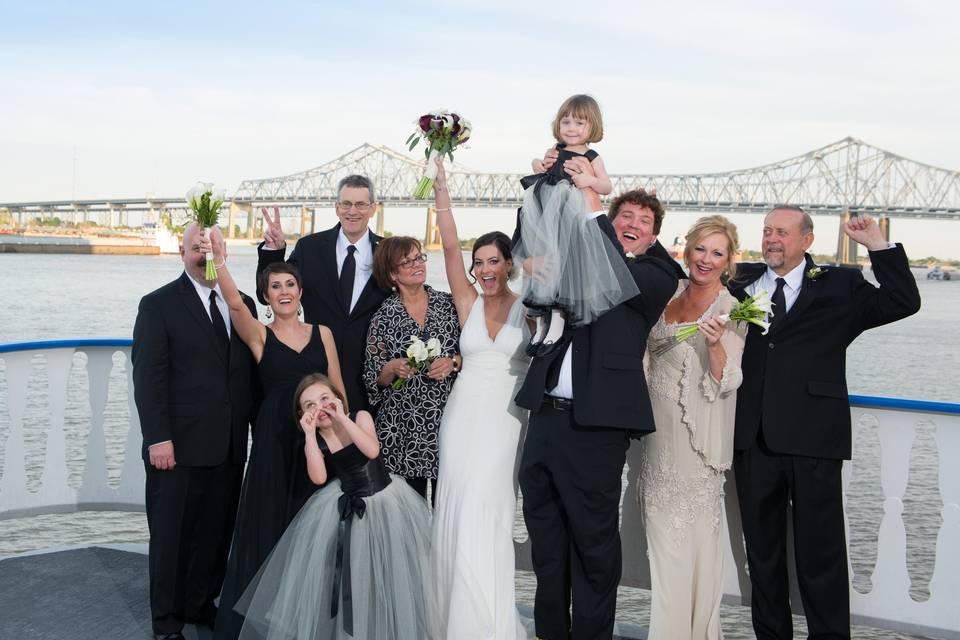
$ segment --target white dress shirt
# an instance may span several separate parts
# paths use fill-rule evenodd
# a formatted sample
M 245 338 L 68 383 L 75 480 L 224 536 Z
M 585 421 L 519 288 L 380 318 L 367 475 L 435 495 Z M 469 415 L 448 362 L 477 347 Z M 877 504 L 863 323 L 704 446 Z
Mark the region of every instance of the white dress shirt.
M 352 243 L 357 248 L 353 255 L 356 262 L 353 291 L 350 310 L 352 311 L 372 274 L 373 262 L 373 249 L 369 237 L 369 232 L 365 232 L 356 243 Z M 337 268 L 338 277 L 342 270 L 344 262 L 348 254 L 348 247 L 351 243 L 345 234 L 341 228 L 339 232 L 336 246 Z
M 566 349 L 563 358 L 557 386 L 552 389 L 547 390 L 547 394 L 552 396 L 569 399 L 573 400 L 572 365 L 572 341 Z M 601 215 L 605 214 L 603 210 L 594 212 L 589 215 L 590 219 L 594 219 Z
M 784 314 L 789 312 L 796 300 L 802 287 L 804 274 L 807 266 L 804 260 L 784 276 L 785 283 L 783 290 L 786 308 Z M 776 281 L 780 276 L 769 266 L 760 278 L 745 288 L 746 293 L 752 297 L 759 289 L 766 289 L 771 299 L 776 289 Z M 778 310 L 773 308 L 773 315 L 777 314 Z M 769 322 L 772 319 L 768 316 L 765 321 Z
M 231 330 L 230 311 L 221 291 L 219 285 L 218 281 L 212 289 L 217 292 L 216 303 L 224 319 L 228 337 L 231 335 Z M 203 308 L 208 316 L 212 321 L 209 308 L 209 298 L 211 289 L 212 288 L 197 281 L 188 272 L 188 275 L 202 303 Z

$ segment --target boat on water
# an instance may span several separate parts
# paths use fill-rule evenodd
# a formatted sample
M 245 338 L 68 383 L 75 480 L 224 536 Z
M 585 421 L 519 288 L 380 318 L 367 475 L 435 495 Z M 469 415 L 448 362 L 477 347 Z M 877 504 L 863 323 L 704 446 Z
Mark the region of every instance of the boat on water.
M 929 269 L 926 275 L 926 280 L 935 280 L 948 281 L 954 278 L 951 270 L 942 269 L 940 265 L 935 265 Z
M 132 341 L 123 337 L 0 344 L 0 407 L 5 406 L 10 417 L 0 480 L 0 522 L 64 512 L 144 512 L 144 478 L 139 421 L 133 400 L 129 357 Z M 880 454 L 868 474 L 853 471 L 865 454 L 855 445 L 853 462 L 845 465 L 843 477 L 848 523 L 852 524 L 862 506 L 851 483 L 869 482 L 882 497 L 876 557 L 868 591 L 851 584 L 851 610 L 858 637 L 880 638 L 888 629 L 921 637 L 960 638 L 960 613 L 956 594 L 960 592 L 960 464 L 960 404 L 859 396 L 849 397 L 855 443 L 860 432 L 875 429 Z M 149 637 L 149 615 L 145 545 L 101 544 L 66 549 L 55 547 L 0 558 L 0 638 L 52 638 Z M 929 550 L 930 573 L 929 598 L 920 602 L 911 597 L 904 495 L 915 464 L 936 465 L 936 488 L 928 496 L 942 516 L 934 548 Z M 743 606 L 750 589 L 731 473 L 726 486 L 727 511 L 723 522 L 725 557 L 724 602 L 744 634 L 727 633 L 728 638 L 751 637 L 749 610 Z M 621 529 L 624 557 L 622 585 L 650 589 L 642 520 L 634 497 L 638 475 L 634 448 L 629 454 Z M 127 409 L 122 462 L 108 460 L 105 429 L 107 397 L 120 397 Z M 42 461 L 29 460 L 24 435 L 28 415 L 38 418 L 36 407 L 28 411 L 28 402 L 37 402 L 40 387 L 40 417 L 49 423 Z M 66 415 L 68 402 L 77 403 L 78 385 L 71 375 L 76 360 L 85 361 L 86 381 L 81 400 L 90 410 L 77 445 L 77 424 Z M 937 451 L 932 461 L 913 461 L 912 449 L 919 430 L 933 424 Z M 519 568 L 530 570 L 529 545 L 524 530 L 514 534 Z M 617 637 L 644 638 L 643 628 L 620 623 Z M 70 467 L 83 466 L 79 483 L 70 481 Z M 187 638 L 206 638 L 205 631 L 188 628 Z M 800 597 L 794 584 L 792 600 L 799 609 Z

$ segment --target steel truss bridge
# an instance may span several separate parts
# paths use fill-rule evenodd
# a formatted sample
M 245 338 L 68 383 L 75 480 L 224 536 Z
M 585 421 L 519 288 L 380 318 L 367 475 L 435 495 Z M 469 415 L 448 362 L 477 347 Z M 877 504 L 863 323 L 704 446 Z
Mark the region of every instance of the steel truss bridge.
M 706 174 L 611 174 L 615 194 L 636 188 L 654 189 L 668 210 L 765 213 L 777 204 L 796 204 L 815 214 L 871 213 L 875 216 L 960 221 L 960 172 L 922 164 L 849 137 L 795 157 L 748 169 Z M 344 155 L 312 169 L 286 176 L 242 181 L 229 204 L 229 232 L 233 231 L 235 217 L 246 217 L 248 238 L 257 233 L 259 207 L 281 207 L 284 216 L 299 217 L 301 233 L 312 231 L 316 208 L 330 207 L 336 199 L 336 183 L 346 175 L 359 174 L 372 178 L 380 205 L 376 227 L 383 229 L 384 207 L 427 207 L 426 239 L 429 245 L 437 239 L 430 202 L 411 198 L 424 162 L 382 146 L 365 143 Z M 149 212 L 149 217 L 167 213 L 175 220 L 182 220 L 186 212 L 183 197 L 169 198 L 117 199 L 47 202 L 0 203 L 0 209 L 7 209 L 19 221 L 56 216 L 77 221 L 106 217 L 108 225 L 122 224 L 129 211 Z M 522 202 L 521 174 L 476 172 L 454 163 L 447 173 L 452 202 L 460 207 L 515 208 Z

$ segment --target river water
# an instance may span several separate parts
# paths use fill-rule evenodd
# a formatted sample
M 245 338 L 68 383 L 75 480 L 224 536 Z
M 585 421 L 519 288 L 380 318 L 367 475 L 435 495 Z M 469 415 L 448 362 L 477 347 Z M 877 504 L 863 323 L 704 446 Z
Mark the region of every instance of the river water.
M 179 276 L 182 266 L 178 256 L 133 256 L 0 254 L 4 304 L 0 308 L 0 343 L 69 338 L 130 337 L 140 296 Z M 915 270 L 923 302 L 922 310 L 911 318 L 864 333 L 848 351 L 848 385 L 851 394 L 958 402 L 957 386 L 960 356 L 960 334 L 954 324 L 960 304 L 960 282 L 926 281 L 924 270 Z M 936 448 L 933 425 L 920 423 L 912 452 L 910 480 L 903 504 L 907 532 L 911 594 L 918 599 L 927 598 L 942 504 L 938 489 Z M 146 529 L 143 514 L 83 513 L 70 516 L 45 516 L 0 522 L 0 555 L 55 546 L 96 542 L 146 542 Z M 876 430 L 864 429 L 859 439 L 848 503 L 855 587 L 870 590 L 869 576 L 876 560 L 876 538 L 883 507 L 879 486 L 878 438 Z M 90 413 L 84 354 L 75 355 L 67 404 L 67 450 L 72 484 L 79 485 Z M 38 488 L 49 420 L 46 407 L 46 381 L 39 355 L 28 385 L 28 403 L 24 426 L 29 488 Z M 118 480 L 129 416 L 125 388 L 127 362 L 121 354 L 116 354 L 105 418 L 110 478 Z M 252 293 L 256 261 L 255 247 L 241 243 L 230 246 L 229 268 L 245 290 Z M 0 358 L 0 476 L 10 417 L 5 404 L 7 383 L 4 362 Z M 447 290 L 441 253 L 430 253 L 428 283 Z

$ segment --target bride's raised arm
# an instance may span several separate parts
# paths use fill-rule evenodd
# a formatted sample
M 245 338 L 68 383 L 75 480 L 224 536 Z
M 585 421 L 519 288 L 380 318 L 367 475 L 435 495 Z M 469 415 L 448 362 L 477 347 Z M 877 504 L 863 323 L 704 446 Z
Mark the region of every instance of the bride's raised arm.
M 457 311 L 460 325 L 462 328 L 478 295 L 474 285 L 470 282 L 464 264 L 455 220 L 453 216 L 442 158 L 437 157 L 438 171 L 434 186 L 436 219 L 441 238 L 447 278 Z

